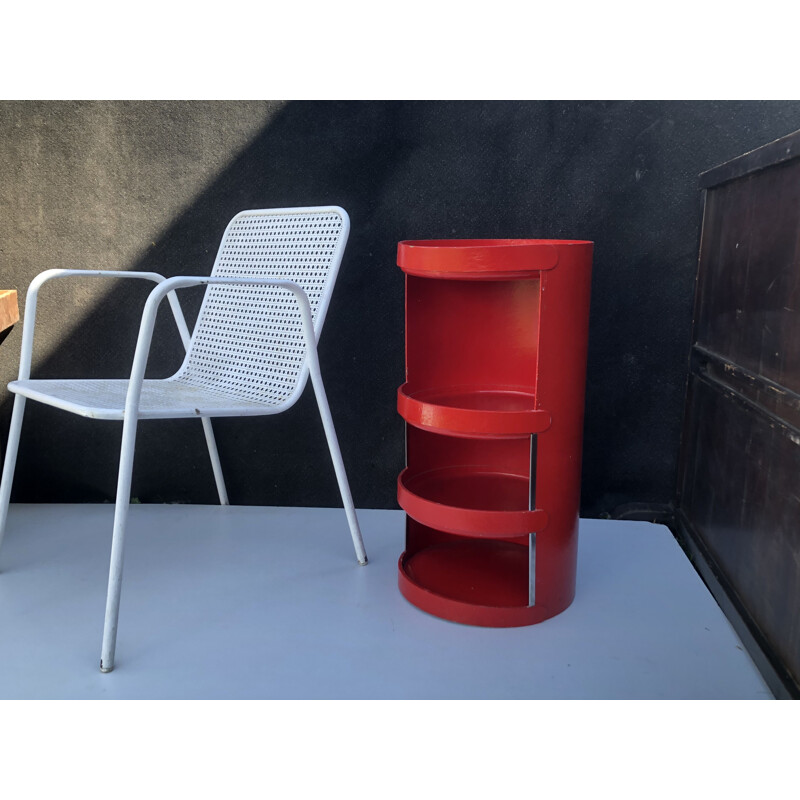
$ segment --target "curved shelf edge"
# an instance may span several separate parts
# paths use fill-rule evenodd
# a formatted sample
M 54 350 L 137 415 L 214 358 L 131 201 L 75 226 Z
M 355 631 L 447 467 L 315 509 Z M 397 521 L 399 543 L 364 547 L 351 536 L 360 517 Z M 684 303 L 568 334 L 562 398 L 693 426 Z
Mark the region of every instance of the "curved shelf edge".
M 405 273 L 421 277 L 468 280 L 536 279 L 540 272 L 552 269 L 559 263 L 559 252 L 557 244 L 570 244 L 556 240 L 508 240 L 407 240 L 398 243 L 397 263 Z
M 472 602 L 448 596 L 438 587 L 424 585 L 412 574 L 414 570 L 410 563 L 415 557 L 403 552 L 398 562 L 398 587 L 404 598 L 414 606 L 436 617 L 458 623 L 486 627 L 520 627 L 539 623 L 562 612 L 565 608 L 554 608 L 542 603 L 534 605 L 519 604 L 515 605 L 488 605 L 484 597 L 484 603 Z
M 435 402 L 437 398 L 446 397 L 445 393 L 427 392 L 410 392 L 406 382 L 397 389 L 397 409 L 401 417 L 410 424 L 426 430 L 463 436 L 499 437 L 514 436 L 525 436 L 544 432 L 551 426 L 552 418 L 548 411 L 541 409 L 511 410 L 473 409 Z M 519 391 L 507 395 L 523 395 Z M 532 402 L 534 395 L 529 395 Z M 426 394 L 431 399 L 425 399 Z
M 397 490 L 397 500 L 402 509 L 411 517 L 423 525 L 446 532 L 471 537 L 490 539 L 498 539 L 540 532 L 546 528 L 548 521 L 548 514 L 544 509 L 497 510 L 472 509 L 443 504 L 416 494 L 407 487 L 406 482 L 410 475 L 407 467 L 398 475 Z

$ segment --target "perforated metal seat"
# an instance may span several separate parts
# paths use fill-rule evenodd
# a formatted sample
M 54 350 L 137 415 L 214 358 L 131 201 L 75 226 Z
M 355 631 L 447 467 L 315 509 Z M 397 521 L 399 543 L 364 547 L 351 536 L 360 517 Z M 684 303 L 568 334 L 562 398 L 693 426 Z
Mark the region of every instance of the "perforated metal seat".
M 110 271 L 50 270 L 40 274 L 31 282 L 26 301 L 19 379 L 8 385 L 15 397 L 0 493 L 0 544 L 4 532 L 26 398 L 90 418 L 123 420 L 123 430 L 101 666 L 104 673 L 113 669 L 122 569 L 124 536 L 129 500 L 136 428 L 139 419 L 198 417 L 202 420 L 221 504 L 229 503 L 210 420 L 218 416 L 253 416 L 283 412 L 296 402 L 311 376 L 359 563 L 366 564 L 367 560 L 319 369 L 317 345 L 349 232 L 349 218 L 341 207 L 245 210 L 236 215 L 226 228 L 210 277 L 180 276 L 167 279 L 155 273 Z M 73 276 L 145 279 L 158 283 L 145 303 L 130 380 L 30 380 L 33 338 L 38 290 L 48 280 Z M 144 380 L 158 305 L 167 297 L 187 354 L 177 374 L 162 380 Z M 207 288 L 194 330 L 190 336 L 175 289 L 206 284 Z
M 252 416 L 283 411 L 282 405 L 236 398 L 208 386 L 197 386 L 173 377 L 162 380 L 143 380 L 139 405 L 139 419 L 162 419 L 196 417 Z M 124 420 L 125 403 L 130 382 L 125 380 L 18 380 L 9 384 L 9 389 L 28 398 L 90 418 L 112 420 Z

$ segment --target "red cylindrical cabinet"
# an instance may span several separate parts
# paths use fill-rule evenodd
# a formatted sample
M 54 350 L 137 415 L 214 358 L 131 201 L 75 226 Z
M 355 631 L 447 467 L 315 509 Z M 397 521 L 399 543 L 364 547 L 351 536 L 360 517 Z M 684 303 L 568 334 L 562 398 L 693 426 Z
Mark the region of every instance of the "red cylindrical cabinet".
M 406 548 L 399 561 L 399 588 L 408 601 L 431 614 L 461 623 L 498 627 L 529 625 L 551 617 L 569 607 L 575 592 L 583 414 L 592 253 L 592 242 L 553 240 L 433 240 L 399 242 L 398 264 L 406 274 L 406 382 L 398 389 L 398 411 L 406 422 L 406 467 L 398 478 L 398 501 L 406 513 Z

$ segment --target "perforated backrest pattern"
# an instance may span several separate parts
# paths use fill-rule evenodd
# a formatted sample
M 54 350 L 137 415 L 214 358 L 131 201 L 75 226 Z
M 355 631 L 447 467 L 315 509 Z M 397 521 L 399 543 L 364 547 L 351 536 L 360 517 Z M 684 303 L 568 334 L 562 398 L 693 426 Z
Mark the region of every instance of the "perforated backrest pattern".
M 247 286 L 209 286 L 196 324 L 187 358 L 175 379 L 233 397 L 278 406 L 287 401 L 304 378 L 305 348 L 300 314 L 294 294 L 286 288 Z M 222 239 L 212 276 L 288 279 L 299 285 L 309 297 L 315 333 L 319 336 L 345 243 L 348 226 L 341 209 L 273 210 L 240 212 L 230 223 Z

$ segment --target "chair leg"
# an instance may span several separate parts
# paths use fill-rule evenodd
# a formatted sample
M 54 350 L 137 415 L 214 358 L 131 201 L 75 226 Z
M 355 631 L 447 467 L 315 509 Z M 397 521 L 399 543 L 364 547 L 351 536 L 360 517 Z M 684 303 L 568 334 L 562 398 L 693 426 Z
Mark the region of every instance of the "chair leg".
M 325 432 L 345 510 L 347 517 L 356 554 L 360 565 L 366 565 L 368 561 L 347 478 L 345 469 L 321 376 L 310 364 L 310 374 Z
M 3 541 L 9 507 L 11 490 L 13 481 L 26 399 L 23 395 L 16 394 L 14 402 L 4 463 L 2 478 L 0 485 L 0 548 Z
M 137 422 L 136 418 L 125 418 L 123 425 L 123 429 L 116 499 L 108 587 L 100 668 L 103 673 L 111 672 L 114 666 L 124 555 L 124 540 L 130 501 L 130 494 Z
M 203 417 L 202 422 L 208 448 L 217 489 L 221 505 L 229 505 L 229 501 L 223 476 L 218 452 L 210 418 Z

